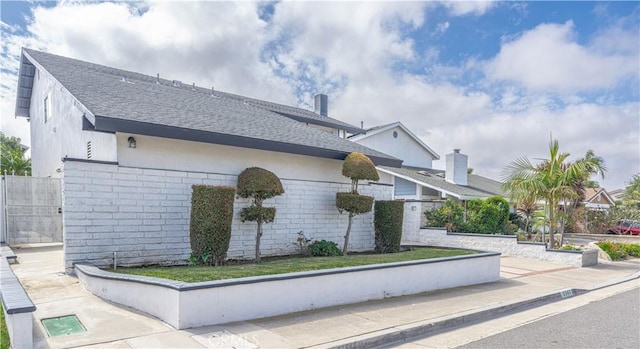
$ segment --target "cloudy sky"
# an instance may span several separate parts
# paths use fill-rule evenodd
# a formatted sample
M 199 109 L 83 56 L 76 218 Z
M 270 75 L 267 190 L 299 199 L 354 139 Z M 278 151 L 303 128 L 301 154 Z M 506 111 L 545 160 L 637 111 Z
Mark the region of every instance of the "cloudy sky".
M 498 179 L 504 167 L 518 157 L 546 158 L 550 134 L 560 142 L 561 151 L 571 153 L 574 160 L 590 149 L 605 159 L 608 171 L 604 180 L 598 179 L 608 190 L 622 188 L 635 172 L 640 174 L 640 3 L 635 2 L 253 2 L 173 1 L 99 2 L 95 1 L 25 2 L 1 1 L 1 130 L 30 144 L 27 120 L 13 118 L 20 48 L 24 46 L 105 65 L 181 81 L 243 95 L 312 109 L 312 96 L 318 92 L 329 94 L 329 116 L 367 127 L 401 121 L 444 158 L 454 147 L 463 149 L 476 173 Z M 444 168 L 444 160 L 436 161 L 433 167 Z

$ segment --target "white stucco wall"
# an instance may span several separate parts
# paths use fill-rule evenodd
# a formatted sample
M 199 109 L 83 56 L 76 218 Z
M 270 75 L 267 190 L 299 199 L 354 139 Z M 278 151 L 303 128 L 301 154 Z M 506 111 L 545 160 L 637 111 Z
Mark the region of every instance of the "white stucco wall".
M 260 166 L 273 171 L 281 178 L 285 191 L 284 195 L 265 201 L 278 209 L 275 222 L 265 225 L 261 245 L 262 255 L 288 254 L 297 251 L 296 238 L 300 230 L 309 238 L 330 240 L 342 245 L 348 215 L 339 213 L 335 206 L 335 193 L 349 190 L 349 181 L 340 175 L 342 161 L 281 154 L 267 154 L 247 149 L 244 153 L 240 150 L 235 153 L 237 165 L 230 160 L 231 155 L 222 150 L 218 153 L 209 155 L 211 160 L 197 166 L 217 172 L 144 169 L 114 165 L 68 161 L 64 163 L 63 190 L 63 218 L 66 268 L 71 268 L 74 262 L 86 261 L 99 266 L 112 265 L 113 252 L 117 252 L 118 264 L 123 265 L 184 262 L 190 254 L 189 231 L 191 188 L 193 184 L 236 186 L 238 173 L 248 166 Z M 256 224 L 251 222 L 240 223 L 239 211 L 250 204 L 248 200 L 236 199 L 232 237 L 228 256 L 232 258 L 252 258 L 254 253 Z M 368 250 L 374 247 L 373 213 L 368 213 L 354 217 L 349 249 L 356 250 Z M 377 200 L 391 200 L 393 187 L 386 185 L 365 185 L 359 186 L 362 194 L 374 196 Z M 146 152 L 149 156 L 146 163 L 131 152 L 128 158 L 121 152 L 121 159 L 139 159 L 142 164 L 158 164 L 161 158 L 152 156 L 154 152 Z M 180 158 L 167 159 L 166 167 L 180 167 L 189 163 L 182 164 Z M 381 173 L 381 183 L 390 183 L 391 177 Z M 139 148 L 130 150 L 144 152 L 145 142 L 139 141 Z
M 194 287 L 185 283 L 109 273 L 84 265 L 76 266 L 76 272 L 83 286 L 90 292 L 104 299 L 143 311 L 157 317 L 178 329 L 183 329 L 266 317 L 332 306 L 420 293 L 443 289 L 497 281 L 500 273 L 500 254 L 485 253 L 480 255 L 471 255 L 429 260 L 401 262 L 381 268 L 370 266 L 353 267 L 336 269 L 254 277 L 241 279 L 203 282 Z M 135 279 L 145 280 L 144 284 Z
M 36 68 L 31 99 L 30 116 L 32 175 L 38 177 L 58 177 L 62 175 L 55 170 L 61 168 L 61 159 L 65 157 L 87 159 L 87 142 L 91 141 L 92 159 L 106 161 L 117 161 L 116 144 L 115 135 L 82 130 L 84 107 L 74 99 L 71 95 L 58 81 L 54 79 L 44 70 Z M 51 118 L 45 122 L 44 107 L 45 96 L 50 96 L 51 102 Z
M 582 251 L 547 250 L 545 245 L 541 243 L 536 243 L 518 242 L 516 236 L 500 235 L 467 234 L 453 233 L 447 233 L 445 229 L 428 228 L 426 229 L 421 229 L 417 235 L 413 234 L 409 236 L 413 241 L 433 246 L 437 246 L 472 249 L 499 252 L 505 255 L 509 255 L 542 260 L 579 267 L 586 267 L 598 264 L 597 254 L 597 250 L 593 249 Z
M 404 160 L 403 165 L 428 168 L 432 168 L 432 155 L 410 136 L 399 127 L 393 128 L 362 139 L 356 140 L 356 142 L 363 145 L 400 159 Z M 397 132 L 398 138 L 393 138 L 393 132 Z

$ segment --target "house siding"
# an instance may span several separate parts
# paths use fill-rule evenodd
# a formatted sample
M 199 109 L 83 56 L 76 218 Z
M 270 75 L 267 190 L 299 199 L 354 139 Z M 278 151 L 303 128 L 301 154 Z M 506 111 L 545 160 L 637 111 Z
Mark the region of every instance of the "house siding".
M 116 142 L 115 135 L 82 130 L 83 115 L 86 111 L 59 82 L 41 68 L 37 68 L 31 97 L 30 116 L 32 175 L 38 177 L 60 177 L 61 159 L 65 157 L 87 159 L 87 142 L 91 142 L 92 154 L 92 159 L 106 161 L 117 161 Z M 51 117 L 45 122 L 44 100 L 47 96 L 50 100 L 50 109 Z
M 195 184 L 236 186 L 238 173 L 219 173 L 148 169 L 106 164 L 66 161 L 64 165 L 62 182 L 63 198 L 63 223 L 65 266 L 69 272 L 75 262 L 88 262 L 100 267 L 112 266 L 115 251 L 119 265 L 166 264 L 185 263 L 190 253 L 189 233 L 191 186 Z M 330 240 L 342 244 L 347 222 L 346 214 L 340 215 L 335 206 L 335 192 L 349 190 L 349 183 L 345 180 L 339 181 L 320 181 L 280 176 L 286 194 L 267 200 L 264 204 L 277 207 L 276 219 L 273 223 L 265 225 L 261 245 L 262 255 L 277 255 L 297 252 L 296 237 L 300 230 L 309 238 Z M 245 199 L 236 199 L 228 258 L 252 259 L 254 255 L 256 224 L 251 222 L 243 223 L 239 220 L 240 210 L 250 203 Z M 350 241 L 350 249 L 357 251 L 373 249 L 374 244 L 373 215 L 369 213 L 354 217 Z M 386 185 L 366 184 L 360 186 L 362 193 L 383 201 L 391 199 L 393 187 Z M 391 182 L 389 176 L 382 174 L 381 183 Z M 339 171 L 340 161 L 335 161 L 333 170 Z
M 356 137 L 356 142 L 365 146 L 382 152 L 403 160 L 403 165 L 427 168 L 432 168 L 432 155 L 409 135 L 399 127 L 395 127 L 366 138 L 358 139 Z M 394 132 L 397 132 L 397 138 L 392 137 Z

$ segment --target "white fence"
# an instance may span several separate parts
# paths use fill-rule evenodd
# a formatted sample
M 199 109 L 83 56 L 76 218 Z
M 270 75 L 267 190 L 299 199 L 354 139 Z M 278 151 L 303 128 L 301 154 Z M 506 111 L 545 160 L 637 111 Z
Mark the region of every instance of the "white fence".
M 45 178 L 7 175 L 2 177 L 2 215 L 2 222 L 1 226 L 2 232 L 2 241 L 12 245 L 16 244 L 62 242 L 62 205 L 60 180 L 56 178 Z

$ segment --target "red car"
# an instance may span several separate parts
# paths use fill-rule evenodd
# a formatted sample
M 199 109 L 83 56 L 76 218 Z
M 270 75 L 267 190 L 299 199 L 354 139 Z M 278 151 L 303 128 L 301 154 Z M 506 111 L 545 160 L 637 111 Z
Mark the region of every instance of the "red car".
M 610 234 L 633 235 L 640 235 L 640 221 L 628 220 L 620 220 L 616 226 L 612 228 L 607 232 Z

